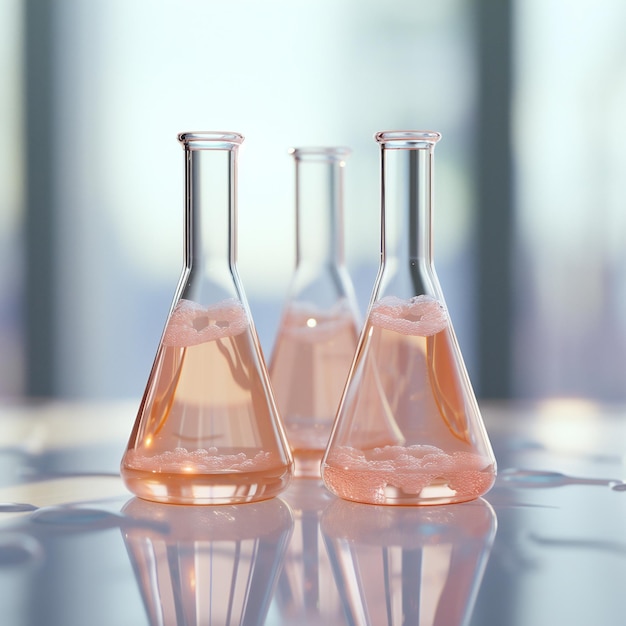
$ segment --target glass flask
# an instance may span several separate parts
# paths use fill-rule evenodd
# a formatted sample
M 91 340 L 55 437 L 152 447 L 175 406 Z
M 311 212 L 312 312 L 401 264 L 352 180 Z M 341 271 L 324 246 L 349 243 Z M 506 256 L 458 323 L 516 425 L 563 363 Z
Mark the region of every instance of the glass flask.
M 293 520 L 290 509 L 280 498 L 244 505 L 228 505 L 216 507 L 182 507 L 150 502 L 134 498 L 121 511 L 129 519 L 122 529 L 123 537 L 144 603 L 150 626 L 205 626 L 211 624 L 229 626 L 261 626 L 265 623 L 292 530 Z
M 433 263 L 431 214 L 432 206 L 433 150 L 441 135 L 435 132 L 393 131 L 376 134 L 381 151 L 381 260 L 366 320 L 322 464 L 322 474 L 325 485 L 335 494 L 345 499 L 374 504 L 401 505 L 445 504 L 475 499 L 488 491 L 494 483 L 496 471 L 495 459 L 453 329 Z
M 373 506 L 336 499 L 322 514 L 321 528 L 349 624 L 363 626 L 397 626 L 410 624 L 417 626 L 465 626 L 470 622 L 475 603 L 496 534 L 497 518 L 491 506 L 482 497 L 474 501 L 456 505 L 432 507 L 399 507 Z
M 360 322 L 353 286 L 344 263 L 343 182 L 345 162 L 351 150 L 339 147 L 295 148 L 290 151 L 295 160 L 296 182 L 296 265 L 288 291 L 269 367 L 274 392 L 295 461 L 295 476 L 320 478 L 320 460 L 327 446 L 329 435 L 356 346 Z
M 181 133 L 178 138 L 184 149 L 185 181 L 184 264 L 179 282 L 121 467 L 121 474 L 127 487 L 138 497 L 165 503 L 188 504 L 235 504 L 273 497 L 287 486 L 293 471 L 293 461 L 274 400 L 265 363 L 237 269 L 236 194 L 237 150 L 244 138 L 239 134 L 219 132 Z

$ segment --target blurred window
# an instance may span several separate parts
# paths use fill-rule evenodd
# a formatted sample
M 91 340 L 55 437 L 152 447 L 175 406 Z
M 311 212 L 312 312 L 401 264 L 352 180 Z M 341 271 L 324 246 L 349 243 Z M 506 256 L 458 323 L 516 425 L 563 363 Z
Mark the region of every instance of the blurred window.
M 30 2 L 30 45 L 37 46 L 32 30 L 48 24 L 52 53 L 50 90 L 31 100 L 41 103 L 41 113 L 52 111 L 52 127 L 45 146 L 51 175 L 48 200 L 38 213 L 54 216 L 48 242 L 54 259 L 46 265 L 54 289 L 51 314 L 41 307 L 29 329 L 51 328 L 50 363 L 39 370 L 30 369 L 32 387 L 67 397 L 137 396 L 141 395 L 178 278 L 182 259 L 182 152 L 175 135 L 182 130 L 224 129 L 242 132 L 246 137 L 239 160 L 239 268 L 265 353 L 270 353 L 294 259 L 293 163 L 286 150 L 293 145 L 347 145 L 354 149 L 346 168 L 346 245 L 349 264 L 363 309 L 369 298 L 379 259 L 379 156 L 373 133 L 390 128 L 435 128 L 445 135 L 437 154 L 436 254 L 438 271 L 469 365 L 474 351 L 472 288 L 473 229 L 473 193 L 468 163 L 472 156 L 471 134 L 475 78 L 471 8 L 460 0 L 433 3 L 358 1 L 292 2 L 285 0 L 208 3 L 203 0 L 148 2 L 62 0 L 52 5 L 53 17 L 35 20 L 44 3 Z M 31 221 L 38 208 L 30 204 Z M 29 257 L 40 253 L 31 245 Z
M 24 338 L 22 320 L 22 288 L 24 271 L 21 221 L 23 217 L 22 207 L 23 203 L 22 98 L 22 21 L 21 2 L 17 0 L 3 0 L 0 4 L 0 249 L 0 396 L 20 396 L 24 389 Z
M 515 71 L 514 114 L 516 229 L 517 236 L 515 288 L 515 394 L 524 397 L 575 396 L 607 401 L 626 400 L 626 175 L 626 39 L 624 35 L 626 4 L 619 0 L 590 3 L 583 0 L 526 0 L 515 2 Z

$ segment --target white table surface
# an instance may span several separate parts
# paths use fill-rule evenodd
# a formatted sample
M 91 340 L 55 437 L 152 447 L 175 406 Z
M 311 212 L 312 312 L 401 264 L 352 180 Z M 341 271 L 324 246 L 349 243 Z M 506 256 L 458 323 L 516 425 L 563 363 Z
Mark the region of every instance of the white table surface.
M 153 504 L 135 499 L 121 482 L 117 468 L 135 418 L 135 403 L 92 404 L 51 402 L 0 405 L 0 622 L 1 626 L 297 625 L 542 626 L 621 626 L 625 624 L 626 538 L 626 407 L 608 407 L 580 401 L 554 401 L 531 405 L 483 403 L 483 415 L 498 459 L 499 479 L 485 498 L 471 503 L 441 507 L 376 507 L 345 502 L 330 495 L 318 481 L 296 481 L 277 499 L 234 507 L 182 507 Z

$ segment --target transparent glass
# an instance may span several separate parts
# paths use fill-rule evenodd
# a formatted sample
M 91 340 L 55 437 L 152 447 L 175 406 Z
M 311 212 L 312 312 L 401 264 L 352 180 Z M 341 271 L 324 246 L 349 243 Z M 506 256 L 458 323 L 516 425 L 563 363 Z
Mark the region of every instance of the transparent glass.
M 293 470 L 293 462 L 274 400 L 263 356 L 237 269 L 236 196 L 237 149 L 244 137 L 235 133 L 203 132 L 181 134 L 178 138 L 184 149 L 185 179 L 184 265 L 173 302 L 121 467 L 121 474 L 128 488 L 139 497 L 160 502 L 183 504 L 233 504 L 269 498 L 280 492 L 287 486 Z
M 290 154 L 294 157 L 296 176 L 296 265 L 289 288 L 269 368 L 274 391 L 295 461 L 295 476 L 320 478 L 320 463 L 328 442 L 329 435 L 356 346 L 360 324 L 357 304 L 353 286 L 344 261 L 343 186 L 344 166 L 350 149 L 335 147 L 320 148 L 293 148 Z
M 475 499 L 488 491 L 495 481 L 496 463 L 473 390 L 463 360 L 434 267 L 432 249 L 432 174 L 434 146 L 440 137 L 439 133 L 416 131 L 380 132 L 375 136 L 381 150 L 381 261 L 367 315 L 322 466 L 323 481 L 331 491 L 342 498 L 374 504 L 403 505 L 443 504 Z
M 321 529 L 349 624 L 399 626 L 403 625 L 436 626 L 464 626 L 469 623 L 496 534 L 497 518 L 491 506 L 484 499 L 453 506 L 427 507 L 400 507 L 370 506 L 338 499 L 323 512 Z
M 179 507 L 135 499 L 126 504 L 122 512 L 129 520 L 122 530 L 125 544 L 144 602 L 150 626 L 205 626 L 210 624 L 236 626 L 260 626 L 265 623 L 293 526 L 293 519 L 289 507 L 279 498 L 251 504 L 216 507 Z

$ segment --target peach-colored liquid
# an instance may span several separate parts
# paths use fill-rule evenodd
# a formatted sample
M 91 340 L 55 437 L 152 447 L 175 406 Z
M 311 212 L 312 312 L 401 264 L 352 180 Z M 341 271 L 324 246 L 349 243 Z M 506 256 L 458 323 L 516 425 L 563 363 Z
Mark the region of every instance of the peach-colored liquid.
M 363 342 L 340 410 L 338 423 L 322 471 L 326 487 L 342 498 L 375 504 L 431 504 L 459 502 L 476 498 L 488 491 L 495 480 L 495 464 L 473 393 L 463 367 L 455 355 L 454 340 L 445 308 L 432 298 L 420 296 L 409 301 L 386 297 L 374 306 L 370 313 Z
M 270 366 L 270 374 L 277 404 L 283 420 L 294 457 L 296 476 L 314 476 L 319 478 L 321 461 L 357 343 L 357 331 L 354 317 L 347 306 L 339 307 L 332 311 L 323 312 L 313 307 L 292 306 L 284 313 Z
M 170 317 L 155 362 L 122 465 L 122 475 L 129 489 L 140 497 L 161 502 L 200 504 L 236 503 L 269 498 L 281 491 L 287 484 L 291 470 L 277 427 L 278 418 L 267 387 L 259 373 L 259 360 L 245 311 L 238 301 L 228 301 L 212 307 L 204 307 L 182 299 Z

